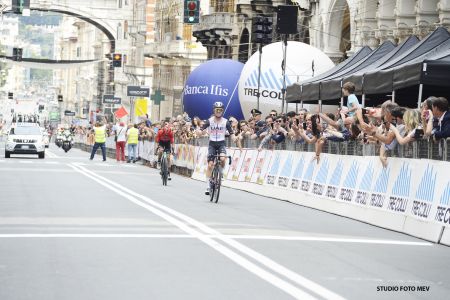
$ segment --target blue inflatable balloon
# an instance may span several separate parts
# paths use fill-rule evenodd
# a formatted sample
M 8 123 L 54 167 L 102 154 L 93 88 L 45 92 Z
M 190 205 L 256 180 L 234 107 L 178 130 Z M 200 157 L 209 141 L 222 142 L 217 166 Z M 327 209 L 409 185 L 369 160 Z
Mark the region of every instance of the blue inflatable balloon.
M 184 110 L 188 113 L 191 118 L 197 116 L 201 119 L 206 119 L 210 117 L 213 112 L 213 103 L 219 101 L 225 105 L 225 118 L 232 116 L 239 120 L 244 118 L 239 99 L 238 85 L 241 73 L 244 66 L 241 62 L 228 59 L 216 59 L 205 62 L 192 71 L 187 80 L 183 92 L 183 96 Z

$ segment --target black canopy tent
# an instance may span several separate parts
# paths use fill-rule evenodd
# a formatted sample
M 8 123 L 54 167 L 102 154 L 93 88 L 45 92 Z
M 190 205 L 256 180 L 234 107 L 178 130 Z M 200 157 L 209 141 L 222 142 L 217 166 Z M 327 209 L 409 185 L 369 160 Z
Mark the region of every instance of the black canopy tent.
M 355 84 L 355 94 L 360 95 L 364 94 L 362 89 L 364 80 L 364 74 L 378 68 L 389 61 L 396 59 L 405 53 L 420 41 L 416 36 L 411 36 L 402 43 L 396 47 L 382 58 L 368 66 L 356 72 L 349 75 L 344 76 L 343 82 L 351 82 Z
M 384 64 L 374 70 L 364 74 L 363 89 L 363 94 L 377 94 L 390 93 L 394 91 L 394 73 L 399 71 L 401 67 L 413 61 L 415 62 L 418 60 L 422 59 L 422 61 L 433 53 L 433 50 L 448 43 L 450 36 L 449 32 L 444 27 L 440 27 L 433 32 L 405 53 L 397 58 L 388 61 Z
M 439 55 L 431 59 L 428 59 L 423 62 L 423 66 L 421 74 L 421 83 L 426 85 L 437 86 L 450 86 L 450 49 L 449 49 Z
M 372 52 L 371 48 L 366 46 L 358 51 L 351 57 L 334 67 L 328 71 L 322 74 L 300 83 L 297 83 L 287 87 L 287 99 L 286 97 L 288 103 L 298 103 L 302 101 L 309 102 L 314 102 L 318 101 L 320 97 L 319 92 L 319 87 L 318 82 L 341 71 L 349 68 L 363 59 Z
M 336 74 L 328 77 L 320 83 L 320 96 L 321 100 L 325 100 L 340 99 L 342 96 L 342 83 L 343 77 L 357 72 L 371 65 L 379 60 L 395 49 L 395 45 L 391 41 L 386 41 L 367 56 L 356 64 L 351 67 Z

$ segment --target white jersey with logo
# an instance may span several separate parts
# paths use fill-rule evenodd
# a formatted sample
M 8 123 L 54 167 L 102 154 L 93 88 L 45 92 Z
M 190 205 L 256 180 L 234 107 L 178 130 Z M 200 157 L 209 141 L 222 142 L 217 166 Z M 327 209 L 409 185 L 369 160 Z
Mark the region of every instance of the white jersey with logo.
M 225 118 L 221 118 L 219 122 L 216 122 L 216 118 L 214 116 L 207 120 L 209 121 L 208 132 L 210 141 L 218 142 L 221 141 L 225 141 L 225 137 L 227 132 L 227 126 L 228 120 Z

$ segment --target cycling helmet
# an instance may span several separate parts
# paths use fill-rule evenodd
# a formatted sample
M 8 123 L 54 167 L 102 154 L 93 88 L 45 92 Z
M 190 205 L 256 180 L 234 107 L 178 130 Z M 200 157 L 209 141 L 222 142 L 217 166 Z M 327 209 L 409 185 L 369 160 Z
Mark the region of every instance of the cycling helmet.
M 222 108 L 223 110 L 224 106 L 222 102 L 215 102 L 214 105 L 214 109 L 218 108 Z

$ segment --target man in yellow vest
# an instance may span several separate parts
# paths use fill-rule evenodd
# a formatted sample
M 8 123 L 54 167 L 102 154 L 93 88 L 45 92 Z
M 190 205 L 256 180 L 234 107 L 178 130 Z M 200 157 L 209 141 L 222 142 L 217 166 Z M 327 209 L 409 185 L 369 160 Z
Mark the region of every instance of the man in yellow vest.
M 128 130 L 126 134 L 128 146 L 128 158 L 127 163 L 130 163 L 130 161 L 134 161 L 132 162 L 135 163 L 137 158 L 136 156 L 138 141 L 139 133 L 138 126 L 135 124 L 134 126 L 130 124 Z
M 106 126 L 99 122 L 98 121 L 95 125 L 94 129 L 95 139 L 95 143 L 92 150 L 90 158 L 90 160 L 93 160 L 95 154 L 98 148 L 100 147 L 102 151 L 103 161 L 106 161 L 106 149 L 105 145 L 106 141 Z

